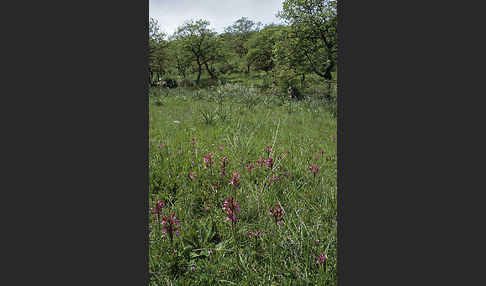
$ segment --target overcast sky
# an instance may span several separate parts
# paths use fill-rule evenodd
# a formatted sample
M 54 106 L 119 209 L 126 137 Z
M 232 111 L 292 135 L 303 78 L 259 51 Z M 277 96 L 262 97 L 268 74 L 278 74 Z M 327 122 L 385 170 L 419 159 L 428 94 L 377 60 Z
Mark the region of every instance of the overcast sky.
M 214 29 L 219 33 L 223 32 L 224 28 L 232 24 L 238 19 L 242 17 L 246 17 L 256 22 L 260 21 L 264 24 L 277 23 L 281 22 L 275 15 L 281 8 L 282 0 L 149 0 L 149 15 L 157 20 L 162 30 L 170 35 L 186 20 L 193 19 L 202 19 L 210 21 L 210 27 Z

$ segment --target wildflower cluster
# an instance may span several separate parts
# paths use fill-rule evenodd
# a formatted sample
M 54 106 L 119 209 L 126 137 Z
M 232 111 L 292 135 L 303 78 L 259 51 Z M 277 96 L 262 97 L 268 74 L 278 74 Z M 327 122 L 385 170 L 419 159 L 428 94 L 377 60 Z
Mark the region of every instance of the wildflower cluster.
M 269 183 L 270 185 L 274 182 L 278 182 L 279 181 L 279 177 L 277 176 L 273 176 L 269 179 Z
M 161 200 L 157 200 L 157 201 L 154 207 L 151 209 L 156 217 L 158 222 L 160 221 L 160 216 L 162 212 L 163 206 L 164 208 L 164 204 Z
M 234 172 L 232 177 L 229 183 L 230 184 L 234 186 L 236 188 L 240 187 L 239 186 L 240 178 L 240 176 L 238 172 Z
M 162 235 L 168 235 L 172 244 L 174 235 L 178 236 L 179 232 L 180 222 L 173 213 L 167 216 L 162 216 L 162 209 L 164 205 L 163 201 L 158 200 L 156 204 L 152 209 L 153 213 L 157 217 L 157 221 L 163 226 Z M 271 170 L 268 179 L 269 186 L 280 181 L 279 175 L 274 173 L 275 161 L 271 156 L 272 150 L 272 146 L 266 146 L 264 149 L 264 156 L 259 158 L 255 161 L 246 163 L 246 168 L 249 174 L 256 167 L 261 168 L 266 167 Z M 238 217 L 240 210 L 240 204 L 235 201 L 233 196 L 229 196 L 223 203 L 222 210 L 225 215 L 224 221 L 228 222 L 229 226 L 233 228 L 233 235 L 237 244 L 235 236 Z M 228 157 L 224 156 L 219 158 L 221 181 L 215 182 L 209 182 L 213 188 L 218 188 L 224 185 L 226 181 L 229 163 Z M 276 204 L 274 207 L 270 208 L 269 213 L 276 225 L 283 226 L 284 222 L 284 212 L 280 204 Z M 203 165 L 204 169 L 210 168 L 212 175 L 215 158 L 214 152 L 211 152 L 203 157 Z M 234 170 L 228 184 L 233 186 L 236 191 L 240 186 L 241 174 Z M 255 246 L 258 247 L 259 243 L 259 239 L 262 235 L 262 231 L 249 231 L 247 235 L 249 239 L 255 239 Z M 315 263 L 325 267 L 327 256 L 323 253 L 316 259 Z M 311 163 L 308 168 L 315 178 L 319 171 L 318 165 Z M 197 152 L 196 145 L 196 139 L 192 136 L 191 141 L 194 152 Z M 190 180 L 196 180 L 196 174 L 192 171 L 187 174 Z M 204 203 L 204 210 L 207 212 L 210 208 L 209 203 Z M 318 156 L 324 156 L 324 151 L 321 149 Z M 221 152 L 224 148 L 220 146 L 218 148 Z M 314 243 L 319 244 L 318 239 Z M 289 176 L 288 172 L 283 175 Z M 315 160 L 320 159 L 317 156 Z M 284 153 L 287 155 L 288 151 Z
M 176 227 L 181 225 L 180 224 L 179 219 L 178 221 L 176 217 L 173 213 L 168 216 L 166 216 L 162 217 L 162 221 L 161 224 L 163 225 L 163 229 L 162 234 L 168 234 L 171 241 L 172 242 L 174 233 L 177 237 L 179 234 L 179 229 Z
M 274 208 L 270 209 L 270 216 L 273 216 L 275 223 L 281 226 L 283 225 L 283 210 L 280 205 L 281 204 L 277 204 Z
M 327 255 L 326 257 L 325 253 L 322 253 L 316 260 L 315 264 L 326 267 Z
M 261 237 L 262 234 L 261 231 L 258 231 L 254 233 L 250 231 L 249 233 L 248 231 L 248 237 L 250 238 L 254 238 L 252 237 L 256 238 Z
M 265 160 L 264 161 L 264 162 L 270 170 L 271 168 L 272 170 L 274 163 L 274 162 L 273 158 L 270 157 Z
M 257 168 L 262 168 L 264 164 L 270 169 L 273 169 L 274 164 L 274 160 L 270 155 L 272 148 L 271 146 L 266 146 L 265 149 L 264 149 L 267 154 L 267 158 L 265 159 L 261 157 L 259 157 L 256 161 L 256 165 L 259 167 Z M 256 166 L 252 164 L 254 163 L 250 163 L 245 166 L 250 174 L 251 170 L 252 169 Z
M 309 167 L 309 171 L 314 175 L 314 178 L 319 171 L 319 169 L 317 165 L 315 163 L 314 165 L 310 165 Z
M 221 171 L 221 175 L 222 179 L 224 179 L 226 172 L 225 172 L 226 170 L 225 169 L 228 163 L 228 160 L 226 156 L 224 156 L 224 157 L 220 159 L 220 163 L 221 163 L 220 167 Z
M 197 154 L 198 151 L 197 150 L 196 145 L 195 147 L 196 142 L 196 138 L 194 137 L 192 137 L 191 140 L 193 151 L 193 153 Z
M 248 173 L 251 173 L 251 171 L 254 167 L 253 163 L 250 162 L 250 163 L 246 165 L 246 167 L 248 171 Z
M 208 154 L 209 155 L 204 156 L 204 163 L 205 163 L 204 167 L 205 169 L 209 168 L 213 168 L 212 167 L 214 163 L 213 159 L 212 158 L 214 154 L 212 152 Z
M 265 160 L 263 158 L 259 157 L 259 158 L 256 162 L 258 166 L 258 168 L 262 168 L 263 165 Z
M 265 152 L 267 152 L 267 157 L 271 156 L 270 155 L 270 151 L 271 153 L 272 147 L 270 146 L 266 146 L 265 148 Z
M 229 221 L 229 225 L 233 227 L 237 220 L 237 214 L 240 210 L 240 208 L 239 203 L 233 201 L 233 197 L 230 196 L 230 197 L 225 200 L 223 204 L 222 210 L 226 213 L 226 216 L 225 221 Z

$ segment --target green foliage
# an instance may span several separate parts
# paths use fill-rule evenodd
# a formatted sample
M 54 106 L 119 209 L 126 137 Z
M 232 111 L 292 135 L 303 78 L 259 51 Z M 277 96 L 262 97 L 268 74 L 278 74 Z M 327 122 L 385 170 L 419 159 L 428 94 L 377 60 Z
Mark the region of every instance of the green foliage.
M 210 109 L 205 109 L 207 110 L 201 110 L 201 114 L 205 123 L 205 124 L 210 125 L 214 123 L 216 119 L 216 112 Z
M 291 67 L 305 71 L 311 70 L 318 75 L 328 80 L 332 78 L 331 72 L 334 71 L 337 61 L 337 0 L 284 0 L 282 9 L 279 13 L 278 16 L 289 24 L 290 29 L 281 48 L 280 55 L 281 60 Z
M 213 80 L 217 78 L 217 70 L 215 66 L 216 62 L 225 60 L 225 54 L 222 48 L 222 40 L 209 27 L 209 22 L 204 20 L 190 20 L 180 27 L 178 29 L 173 38 L 180 42 L 180 46 L 174 48 L 181 48 L 186 52 L 183 56 L 187 57 L 191 55 L 189 59 L 197 66 L 197 76 L 196 83 L 199 84 L 204 67 Z M 187 60 L 183 66 L 187 67 L 189 60 Z M 179 65 L 178 68 L 180 70 Z
M 162 98 L 159 97 L 155 99 L 155 102 L 154 100 L 155 105 L 160 106 L 164 105 L 164 102 Z
M 260 22 L 256 23 L 253 21 L 245 17 L 242 17 L 236 21 L 233 25 L 226 28 L 225 31 L 228 35 L 227 38 L 229 43 L 229 47 L 233 49 L 240 58 L 244 57 L 248 53 L 248 49 L 246 44 L 250 36 L 255 33 L 258 32 L 262 25 Z
M 336 79 L 337 63 L 337 25 L 336 0 L 284 0 L 278 15 L 284 22 L 278 25 L 273 24 L 265 26 L 246 17 L 242 17 L 226 28 L 220 35 L 210 28 L 210 23 L 204 19 L 186 21 L 168 40 L 165 34 L 159 32 L 158 22 L 150 18 L 149 27 L 150 81 L 152 85 L 157 85 L 162 78 L 175 77 L 181 86 L 203 88 L 215 86 L 220 82 L 236 83 L 266 89 L 278 89 L 279 96 L 286 96 L 289 87 L 303 95 L 301 99 L 307 96 L 320 96 L 316 94 L 308 94 L 314 86 L 324 84 Z M 255 100 L 247 99 L 248 107 L 252 106 Z M 315 77 L 321 79 L 316 82 Z M 329 101 L 329 95 L 325 100 Z
M 167 51 L 168 43 L 165 39 L 166 35 L 159 31 L 159 27 L 158 22 L 154 19 L 150 18 L 149 21 L 149 81 L 152 86 L 157 84 L 160 82 L 162 75 L 166 73 L 168 68 L 168 58 Z
M 169 45 L 168 50 L 169 58 L 171 59 L 172 73 L 178 75 L 184 79 L 184 80 L 188 78 L 193 59 L 192 58 L 192 54 L 184 48 L 184 42 L 179 40 L 172 40 Z
M 270 26 L 263 29 L 259 32 L 252 35 L 248 42 L 248 47 L 247 62 L 251 63 L 256 70 L 269 71 L 274 67 L 274 63 L 273 52 L 274 47 L 282 33 L 285 28 L 282 26 Z

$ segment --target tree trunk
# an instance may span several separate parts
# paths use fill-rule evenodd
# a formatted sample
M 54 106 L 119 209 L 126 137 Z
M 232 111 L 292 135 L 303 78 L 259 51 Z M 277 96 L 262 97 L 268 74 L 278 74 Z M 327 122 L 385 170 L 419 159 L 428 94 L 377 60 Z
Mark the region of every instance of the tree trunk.
M 149 82 L 150 86 L 153 86 L 153 78 L 154 76 L 152 71 L 150 71 L 149 74 Z
M 332 80 L 332 76 L 331 71 L 334 67 L 334 61 L 331 55 L 330 59 L 329 57 L 330 62 L 328 66 L 325 71 L 324 76 L 327 80 Z
M 331 81 L 328 81 L 329 96 L 331 98 L 332 93 L 332 89 L 330 88 L 332 88 Z
M 202 66 L 198 61 L 198 74 L 196 82 L 198 85 L 200 80 L 202 70 Z
M 208 66 L 207 62 L 204 63 L 204 64 L 206 68 L 206 69 L 210 75 L 211 77 L 211 79 L 216 79 L 216 77 L 214 73 L 212 72 Z
M 247 65 L 247 73 L 250 74 L 250 65 Z

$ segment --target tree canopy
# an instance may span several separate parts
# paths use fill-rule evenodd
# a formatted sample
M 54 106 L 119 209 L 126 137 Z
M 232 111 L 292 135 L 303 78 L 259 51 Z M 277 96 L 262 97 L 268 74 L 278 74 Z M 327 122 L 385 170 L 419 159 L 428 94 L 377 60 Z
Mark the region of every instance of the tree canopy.
M 286 52 L 302 51 L 300 55 L 296 55 L 298 59 L 304 62 L 316 74 L 328 80 L 332 79 L 331 73 L 335 68 L 337 61 L 337 1 L 329 0 L 284 0 L 282 9 L 279 13 L 278 16 L 287 22 L 291 29 L 287 38 L 294 39 L 286 43 L 293 45 Z
M 232 24 L 225 28 L 223 33 L 218 34 L 210 26 L 210 22 L 204 19 L 188 20 L 178 27 L 177 31 L 169 37 L 161 31 L 159 24 L 153 19 L 149 19 L 149 66 L 151 83 L 157 82 L 163 76 L 176 76 L 187 81 L 194 80 L 197 85 L 205 73 L 212 81 L 235 74 L 239 76 L 250 76 L 263 70 L 265 74 L 282 75 L 279 80 L 288 81 L 299 76 L 303 84 L 307 74 L 328 81 L 332 79 L 332 72 L 336 71 L 337 61 L 337 0 L 284 0 L 281 9 L 277 15 L 284 23 L 265 25 L 245 17 L 239 18 Z

